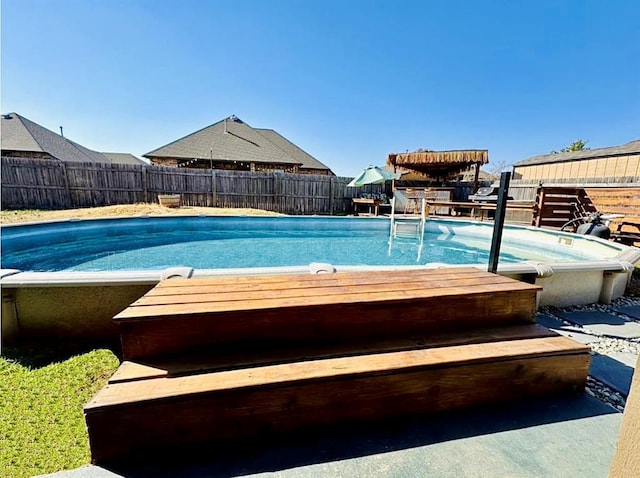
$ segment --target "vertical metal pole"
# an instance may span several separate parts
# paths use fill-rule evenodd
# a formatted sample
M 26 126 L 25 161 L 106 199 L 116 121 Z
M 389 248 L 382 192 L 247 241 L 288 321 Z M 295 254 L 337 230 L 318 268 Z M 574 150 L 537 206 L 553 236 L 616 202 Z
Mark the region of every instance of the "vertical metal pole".
M 500 180 L 500 186 L 498 194 L 496 211 L 495 213 L 493 233 L 490 253 L 488 271 L 495 274 L 497 272 L 502 235 L 505 217 L 508 194 L 511 172 L 502 172 Z

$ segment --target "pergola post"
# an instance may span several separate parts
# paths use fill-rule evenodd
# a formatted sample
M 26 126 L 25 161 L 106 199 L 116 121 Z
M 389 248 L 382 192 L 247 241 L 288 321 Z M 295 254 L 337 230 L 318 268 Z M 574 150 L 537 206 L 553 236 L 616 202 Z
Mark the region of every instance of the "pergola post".
M 475 172 L 473 186 L 472 194 L 474 194 L 477 192 L 479 184 L 480 163 L 475 163 Z

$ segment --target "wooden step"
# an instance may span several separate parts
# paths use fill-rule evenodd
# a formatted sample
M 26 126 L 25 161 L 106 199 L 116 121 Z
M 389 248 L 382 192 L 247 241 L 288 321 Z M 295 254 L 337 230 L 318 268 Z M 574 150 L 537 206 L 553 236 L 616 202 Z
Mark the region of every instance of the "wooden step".
M 537 338 L 325 359 L 176 377 L 145 378 L 110 384 L 98 393 L 85 408 L 93 461 L 102 462 L 124 457 L 131 453 L 142 456 L 173 447 L 208 442 L 228 443 L 236 440 L 267 439 L 274 434 L 281 434 L 344 422 L 377 420 L 406 415 L 429 413 L 491 403 L 496 403 L 569 391 L 584 387 L 590 360 L 588 348 L 563 336 Z
M 532 338 L 554 337 L 559 334 L 537 324 L 528 324 L 494 328 L 484 328 L 468 330 L 463 333 L 439 333 L 426 337 L 396 338 L 323 344 L 295 344 L 288 347 L 268 347 L 261 349 L 234 346 L 229 348 L 222 348 L 214 353 L 202 354 L 192 354 L 182 357 L 155 357 L 133 361 L 124 361 L 116 372 L 109 380 L 109 384 L 154 378 L 183 376 L 197 373 L 232 370 L 237 369 L 314 360 L 382 353 L 505 341 Z
M 236 278 L 172 279 L 163 282 L 114 318 L 120 329 L 124 360 L 156 356 L 192 353 L 199 348 L 213 349 L 230 344 L 254 344 L 258 349 L 269 343 L 289 343 L 317 341 L 349 341 L 367 338 L 396 337 L 481 327 L 534 322 L 537 287 L 476 269 L 467 267 L 407 271 L 242 277 Z

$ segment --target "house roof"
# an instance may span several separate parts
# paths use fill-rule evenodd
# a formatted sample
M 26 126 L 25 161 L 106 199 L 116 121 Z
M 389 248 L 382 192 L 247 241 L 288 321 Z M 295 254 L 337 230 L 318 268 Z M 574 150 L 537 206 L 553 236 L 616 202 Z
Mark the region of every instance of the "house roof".
M 579 160 L 600 158 L 623 155 L 634 154 L 640 154 L 640 140 L 635 140 L 626 144 L 619 146 L 561 153 L 535 156 L 525 160 L 515 163 L 514 167 L 536 165 Z
M 148 163 L 133 155 L 134 154 L 126 153 L 101 152 L 105 156 L 112 162 L 110 163 L 117 164 L 142 165 L 147 166 Z
M 247 161 L 267 163 L 302 164 L 301 161 L 295 159 L 281 150 L 252 128 L 237 118 L 232 116 L 143 155 L 148 158 L 163 157 L 191 159 L 239 161 Z
M 291 156 L 302 163 L 301 168 L 330 170 L 328 167 L 287 139 L 274 130 L 270 129 L 254 128 L 254 129 L 274 144 L 280 149 L 284 151 Z
M 235 116 L 231 116 L 143 155 L 148 158 L 169 158 L 234 161 L 290 164 L 305 167 L 329 169 L 318 161 L 274 131 L 262 129 L 254 129 Z
M 111 161 L 100 153 L 89 149 L 41 126 L 16 113 L 2 114 L 1 127 L 1 150 L 46 153 L 59 160 L 67 161 L 99 163 Z

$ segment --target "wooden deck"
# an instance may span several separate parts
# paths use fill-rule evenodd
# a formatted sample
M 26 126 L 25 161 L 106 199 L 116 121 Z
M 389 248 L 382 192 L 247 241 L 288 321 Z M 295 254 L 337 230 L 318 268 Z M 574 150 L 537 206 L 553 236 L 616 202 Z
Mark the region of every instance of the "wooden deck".
M 584 386 L 589 364 L 589 349 L 534 324 L 537 287 L 471 268 L 447 268 L 434 270 L 202 279 L 171 279 L 163 282 L 114 318 L 120 327 L 125 361 L 106 386 L 84 407 L 94 462 L 102 462 L 129 456 L 151 454 L 166 448 L 207 442 L 232 443 L 351 421 L 368 421 L 571 391 Z

